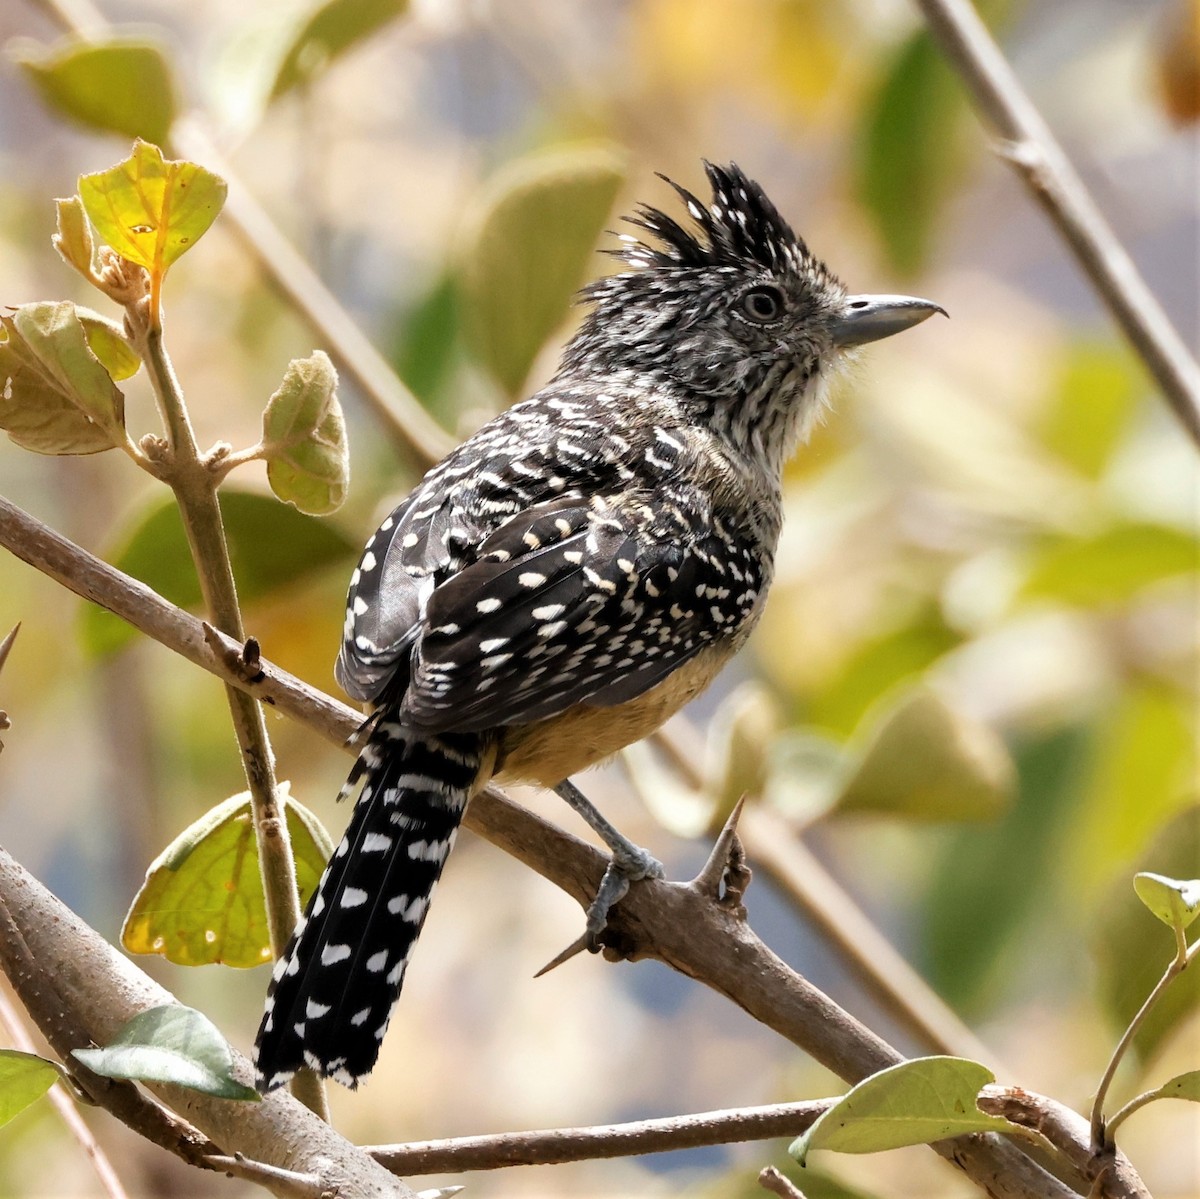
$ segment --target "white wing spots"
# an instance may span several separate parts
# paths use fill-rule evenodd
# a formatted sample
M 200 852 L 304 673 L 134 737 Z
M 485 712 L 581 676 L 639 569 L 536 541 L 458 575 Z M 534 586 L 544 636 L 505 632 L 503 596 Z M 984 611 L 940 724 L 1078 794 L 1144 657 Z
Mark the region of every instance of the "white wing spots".
M 377 561 L 373 552 L 368 550 L 361 560 L 360 567 L 361 571 L 370 572 L 376 569 Z
M 372 955 L 366 959 L 365 966 L 367 971 L 373 973 L 381 973 L 386 967 L 388 955 L 388 951 L 384 949 Z
M 565 605 L 560 603 L 545 605 L 532 609 L 531 614 L 534 620 L 543 621 L 552 620 L 561 614 L 565 609 Z
M 337 944 L 323 946 L 320 961 L 323 966 L 333 965 L 350 957 L 352 948 L 347 944 Z
M 390 914 L 397 915 L 403 920 L 409 923 L 419 923 L 428 905 L 429 895 L 421 895 L 413 897 L 402 895 L 394 897 L 388 901 L 387 908 Z
M 370 1015 L 372 1009 L 368 1006 L 355 1013 L 350 1019 L 351 1026 L 360 1026 L 366 1022 Z
M 502 600 L 493 597 L 481 600 L 476 603 L 476 610 L 482 614 L 488 614 L 497 610 L 502 606 Z
M 426 840 L 417 840 L 410 843 L 407 847 L 408 855 L 412 860 L 438 862 L 443 860 L 448 851 L 448 842 L 437 840 L 432 841 Z
M 312 1019 L 319 1018 L 327 1014 L 331 1010 L 331 1006 L 326 1004 L 322 1004 L 310 998 L 306 1003 L 305 1013 L 306 1019 Z
M 351 908 L 361 906 L 366 902 L 368 895 L 364 889 L 352 887 L 346 887 L 341 896 L 339 905 L 343 908 Z
M 355 616 L 362 616 L 369 610 L 369 606 L 365 600 L 360 596 L 356 595 L 353 601 L 352 608 Z
M 488 639 L 481 641 L 479 646 L 480 651 L 486 654 L 493 652 L 507 644 L 510 638 L 506 637 Z
M 401 542 L 402 548 L 409 549 L 414 548 L 420 542 L 420 538 L 418 534 L 414 532 L 409 532 L 403 538 Z
M 390 531 L 394 525 L 394 517 L 390 515 L 379 525 L 379 531 L 384 532 Z
M 564 551 L 563 556 L 564 560 L 573 565 L 579 565 L 583 559 L 583 555 L 581 551 Z
M 364 853 L 387 852 L 393 846 L 393 838 L 382 833 L 372 832 L 364 836 L 360 849 Z
M 554 637 L 563 631 L 567 626 L 566 622 L 560 620 L 538 626 L 537 634 L 540 638 L 547 639 Z
M 532 571 L 520 573 L 518 581 L 521 586 L 532 589 L 542 586 L 546 581 L 546 575 Z
M 395 965 L 386 977 L 387 983 L 392 986 L 397 986 L 402 980 L 407 963 L 407 958 L 401 958 Z

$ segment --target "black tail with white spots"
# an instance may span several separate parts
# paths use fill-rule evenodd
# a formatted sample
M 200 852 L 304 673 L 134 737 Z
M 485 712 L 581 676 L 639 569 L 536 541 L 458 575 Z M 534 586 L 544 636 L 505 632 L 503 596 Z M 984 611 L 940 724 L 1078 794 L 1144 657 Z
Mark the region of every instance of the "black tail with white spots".
M 375 724 L 344 790 L 364 782 L 350 824 L 283 956 L 277 961 L 256 1043 L 256 1062 L 260 1090 L 273 1090 L 305 1066 L 353 1088 L 373 1067 L 413 949 L 484 757 L 484 740 L 475 734 L 427 736 L 408 729 L 385 713 Z

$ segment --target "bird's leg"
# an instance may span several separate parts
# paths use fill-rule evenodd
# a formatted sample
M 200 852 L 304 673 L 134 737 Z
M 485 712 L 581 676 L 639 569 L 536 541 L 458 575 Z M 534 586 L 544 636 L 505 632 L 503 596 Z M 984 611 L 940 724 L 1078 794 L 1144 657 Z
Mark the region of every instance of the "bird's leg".
M 648 878 L 661 879 L 665 873 L 662 864 L 646 850 L 632 843 L 613 826 L 572 782 L 565 780 L 553 789 L 578 813 L 609 847 L 612 856 L 594 900 L 587 910 L 587 932 L 589 940 L 594 941 L 606 926 L 609 911 L 628 891 L 630 883 Z

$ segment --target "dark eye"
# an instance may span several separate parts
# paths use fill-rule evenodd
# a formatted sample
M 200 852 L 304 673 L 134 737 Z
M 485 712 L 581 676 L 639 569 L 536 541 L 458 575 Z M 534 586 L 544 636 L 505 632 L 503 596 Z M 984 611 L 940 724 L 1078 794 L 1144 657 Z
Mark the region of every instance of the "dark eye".
M 779 319 L 783 312 L 784 302 L 781 290 L 776 286 L 765 285 L 752 288 L 743 294 L 741 301 L 741 312 L 751 320 L 758 323 L 769 323 Z

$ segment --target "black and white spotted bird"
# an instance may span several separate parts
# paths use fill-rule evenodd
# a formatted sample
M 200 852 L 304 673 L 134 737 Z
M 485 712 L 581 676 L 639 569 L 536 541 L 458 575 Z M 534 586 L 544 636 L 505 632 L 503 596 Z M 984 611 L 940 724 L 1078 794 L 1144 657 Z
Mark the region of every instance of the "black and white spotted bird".
M 650 206 L 628 219 L 647 239 L 626 236 L 615 254 L 632 269 L 601 279 L 582 293 L 592 307 L 547 387 L 488 423 L 433 469 L 372 536 L 352 577 L 337 679 L 350 695 L 373 705 L 362 751 L 343 792 L 362 784 L 350 825 L 274 974 L 256 1047 L 260 1086 L 275 1088 L 304 1066 L 353 1087 L 372 1069 L 433 891 L 470 796 L 490 780 L 544 783 L 577 807 L 613 850 L 613 861 L 587 919 L 594 933 L 632 879 L 662 876 L 658 862 L 620 837 L 567 780 L 653 730 L 707 686 L 745 641 L 762 610 L 781 529 L 781 468 L 820 410 L 825 383 L 847 349 L 905 330 L 941 309 L 926 300 L 900 296 L 853 296 L 794 233 L 759 186 L 735 166 L 705 166 L 713 197 L 708 205 L 673 183 L 693 223 L 691 230 Z

